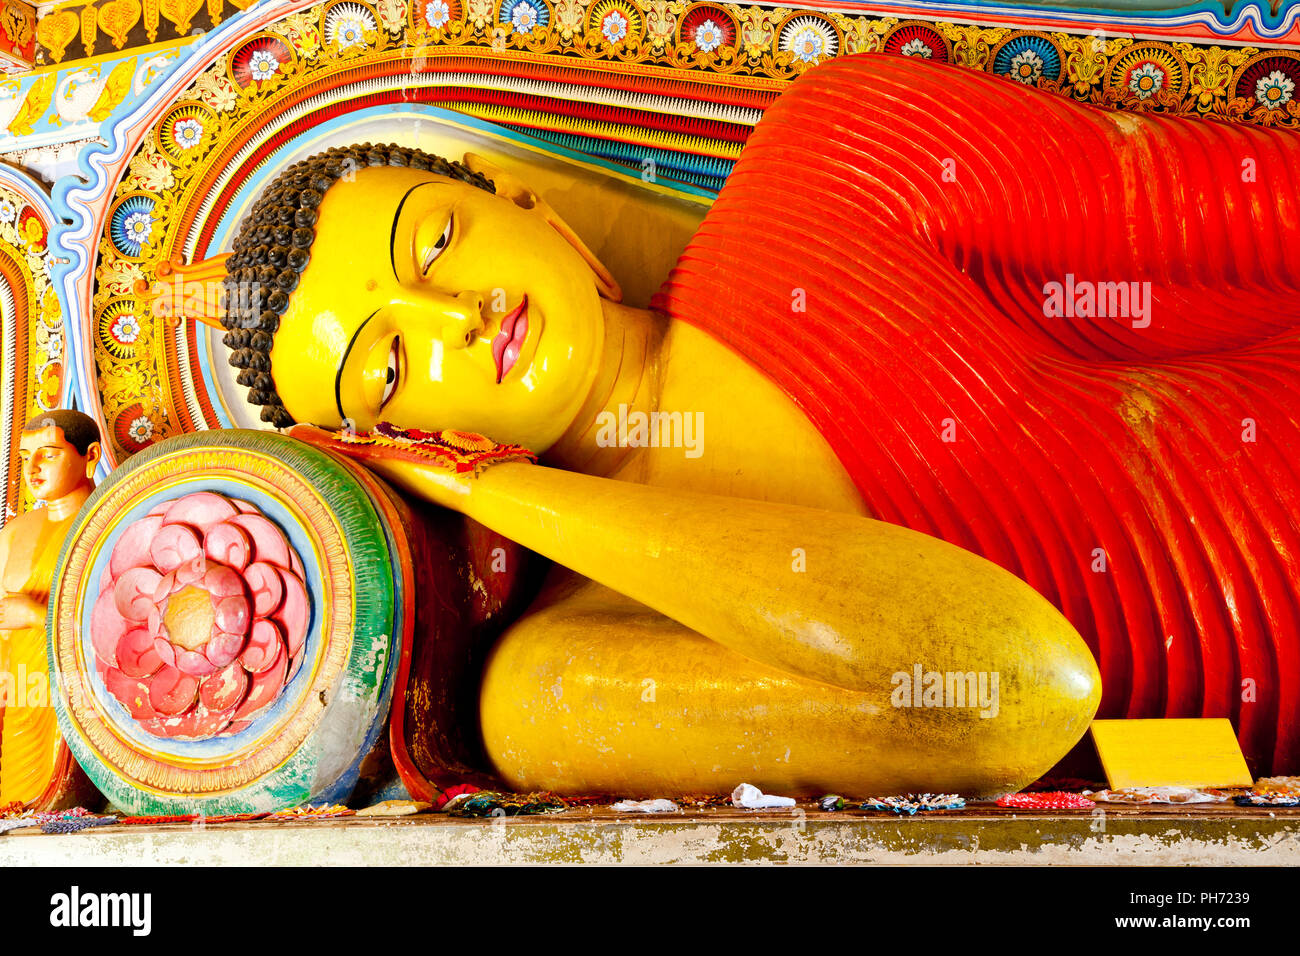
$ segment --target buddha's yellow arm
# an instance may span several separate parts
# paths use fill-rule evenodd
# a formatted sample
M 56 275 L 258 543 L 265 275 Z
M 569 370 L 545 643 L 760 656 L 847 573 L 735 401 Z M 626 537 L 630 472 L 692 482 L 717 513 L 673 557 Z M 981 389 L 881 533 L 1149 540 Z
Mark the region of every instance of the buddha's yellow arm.
M 879 692 L 901 668 L 917 662 L 941 671 L 1015 669 L 1023 694 L 1036 687 L 1049 696 L 1073 699 L 1075 709 L 1097 707 L 1101 681 L 1089 650 L 1065 617 L 1021 580 L 990 562 L 936 538 L 871 519 L 801 507 L 663 489 L 520 463 L 499 464 L 470 480 L 411 462 L 367 462 L 396 484 L 427 499 L 459 511 L 552 560 L 640 602 L 740 654 L 790 673 L 850 690 Z

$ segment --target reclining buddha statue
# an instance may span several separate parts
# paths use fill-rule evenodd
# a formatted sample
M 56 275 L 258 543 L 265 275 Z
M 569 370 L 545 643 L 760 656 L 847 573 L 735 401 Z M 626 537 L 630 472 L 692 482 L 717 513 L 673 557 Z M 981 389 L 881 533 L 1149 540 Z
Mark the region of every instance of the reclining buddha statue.
M 403 147 L 337 147 L 287 168 L 263 191 L 232 245 L 226 281 L 270 290 L 253 309 L 232 305 L 223 317 L 231 359 L 265 421 L 312 440 L 321 428 L 457 430 L 527 447 L 541 463 L 499 463 L 472 477 L 396 459 L 366 462 L 397 487 L 474 519 L 555 562 L 539 596 L 496 642 L 481 679 L 480 726 L 493 769 L 514 788 L 652 794 L 726 791 L 742 780 L 780 792 L 1006 791 L 1036 780 L 1080 739 L 1099 705 L 1108 716 L 1231 716 L 1259 769 L 1297 766 L 1298 548 L 1295 393 L 1296 204 L 1300 141 L 1289 133 L 1094 110 L 971 71 L 880 56 L 845 56 L 816 67 L 794 82 L 759 122 L 728 182 L 649 310 L 623 305 L 615 279 L 546 202 L 517 177 L 471 154 L 458 163 Z M 691 441 L 646 441 L 646 424 L 670 431 Z M 1124 291 L 1127 310 L 1097 306 Z

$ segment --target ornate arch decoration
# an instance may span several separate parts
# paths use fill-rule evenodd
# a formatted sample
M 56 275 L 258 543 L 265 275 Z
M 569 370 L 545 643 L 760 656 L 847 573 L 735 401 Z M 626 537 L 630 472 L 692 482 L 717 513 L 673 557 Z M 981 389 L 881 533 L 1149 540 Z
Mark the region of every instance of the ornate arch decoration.
M 51 267 L 55 259 L 50 238 L 56 222 L 45 188 L 19 171 L 0 165 L 0 347 L 4 365 L 0 366 L 0 443 L 11 450 L 24 423 L 38 413 L 65 405 L 69 381 L 64 372 L 64 351 L 68 336 L 58 288 L 51 280 Z M 22 484 L 18 458 L 11 452 L 6 459 L 5 508 L 0 523 L 34 504 Z
M 1252 68 L 1253 49 L 996 27 L 875 15 L 656 0 L 616 0 L 590 7 L 574 1 L 423 0 L 403 5 L 352 0 L 294 1 L 246 10 L 182 53 L 139 99 L 119 105 L 101 127 L 104 144 L 89 147 L 79 159 L 84 184 L 70 178 L 56 190 L 56 209 L 70 222 L 60 239 L 69 256 L 55 274 L 70 315 L 68 350 L 79 404 L 100 420 L 109 437 L 106 468 L 169 434 L 248 423 L 236 411 L 243 403 L 223 379 L 224 353 L 206 328 L 153 315 L 156 295 L 186 295 L 172 267 L 219 253 L 242 207 L 270 168 L 341 138 L 420 137 L 420 128 L 479 137 L 601 168 L 705 201 L 719 189 L 757 118 L 784 85 L 825 58 L 858 53 L 888 53 L 947 60 L 1079 99 L 1125 109 L 1193 113 L 1219 119 L 1300 126 L 1300 105 L 1289 70 L 1295 61 L 1282 49 Z M 1249 18 L 1236 25 L 1287 36 L 1292 24 Z M 1194 18 L 1178 28 L 1193 37 L 1204 25 Z

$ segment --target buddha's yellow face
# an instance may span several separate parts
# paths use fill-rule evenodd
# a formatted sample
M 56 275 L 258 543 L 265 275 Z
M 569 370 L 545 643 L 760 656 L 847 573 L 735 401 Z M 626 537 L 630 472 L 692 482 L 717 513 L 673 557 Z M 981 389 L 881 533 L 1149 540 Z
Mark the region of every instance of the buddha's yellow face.
M 32 495 L 39 500 L 57 501 L 89 482 L 99 455 L 98 442 L 89 446 L 84 456 L 64 437 L 62 430 L 56 425 L 51 424 L 40 428 L 20 433 L 19 452 L 23 478 Z
M 331 185 L 321 203 L 311 256 L 274 337 L 271 359 L 275 387 L 289 413 L 298 421 L 339 428 L 349 420 L 362 432 L 384 420 L 405 428 L 469 430 L 542 453 L 570 426 L 593 384 L 604 335 L 603 315 L 591 268 L 526 197 L 501 196 L 433 173 L 398 167 L 374 167 Z

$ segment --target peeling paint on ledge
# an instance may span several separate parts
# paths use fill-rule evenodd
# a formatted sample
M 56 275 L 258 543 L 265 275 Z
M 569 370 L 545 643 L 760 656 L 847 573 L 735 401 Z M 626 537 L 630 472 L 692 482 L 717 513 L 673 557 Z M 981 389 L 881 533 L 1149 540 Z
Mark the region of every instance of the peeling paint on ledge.
M 16 832 L 0 838 L 0 866 L 265 865 L 391 865 L 579 863 L 642 865 L 754 863 L 782 864 L 1131 865 L 1300 865 L 1300 817 L 1111 820 L 1103 833 L 1093 832 L 1090 817 L 1063 819 L 1020 818 L 984 819 L 754 819 L 746 820 L 503 819 L 491 822 L 428 817 L 396 820 L 238 825 L 196 830 L 186 827 L 112 828 L 61 836 Z

